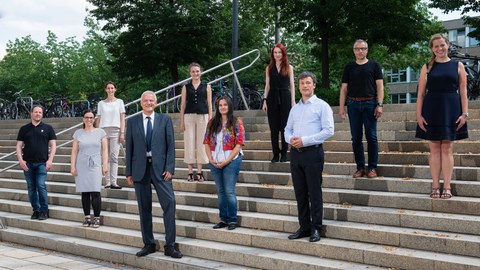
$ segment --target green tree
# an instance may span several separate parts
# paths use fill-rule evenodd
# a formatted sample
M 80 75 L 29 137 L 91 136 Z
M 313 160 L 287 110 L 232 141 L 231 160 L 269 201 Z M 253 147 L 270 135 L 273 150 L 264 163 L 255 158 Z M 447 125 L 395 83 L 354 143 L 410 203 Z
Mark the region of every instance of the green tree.
M 103 85 L 106 81 L 117 79 L 108 64 L 111 58 L 102 42 L 98 24 L 88 17 L 85 22 L 89 29 L 86 37 L 81 45 L 72 36 L 60 42 L 53 32 L 48 31 L 47 43 L 43 46 L 28 36 L 7 42 L 7 55 L 0 61 L 0 92 L 9 99 L 12 93 L 24 89 L 23 95 L 31 93 L 34 99 L 54 96 L 59 94 L 69 96 L 75 99 L 80 98 L 85 98 L 90 92 L 103 89 Z
M 425 26 L 430 23 L 426 6 L 418 0 L 406 0 L 402 1 L 382 0 L 373 1 L 369 0 L 338 1 L 314 0 L 290 1 L 280 1 L 282 13 L 290 15 L 281 17 L 284 24 L 290 31 L 302 33 L 304 38 L 319 48 L 313 51 L 320 60 L 322 68 L 321 81 L 319 85 L 323 88 L 330 88 L 330 70 L 332 66 L 331 62 L 345 64 L 342 60 L 346 58 L 352 59 L 351 48 L 355 39 L 361 38 L 369 41 L 370 51 L 373 52 L 377 46 L 384 46 L 390 53 L 402 50 L 401 49 L 425 38 Z
M 431 0 L 430 7 L 442 9 L 446 15 L 447 13 L 454 11 L 460 11 L 463 15 L 464 23 L 472 26 L 476 28 L 476 29 L 468 34 L 469 36 L 480 40 L 480 17 L 476 16 L 474 17 L 465 15 L 466 13 L 471 12 L 480 12 L 480 1 L 476 0 Z
M 202 63 L 207 62 L 219 52 L 225 52 L 225 41 L 230 39 L 226 30 L 230 28 L 222 12 L 222 1 L 197 1 L 177 0 L 161 1 L 163 0 L 123 1 L 89 0 L 96 8 L 92 10 L 91 14 L 100 20 L 105 20 L 107 24 L 102 28 L 107 31 L 120 31 L 118 37 L 107 44 L 109 50 L 115 59 L 112 63 L 114 71 L 123 77 L 153 77 L 164 69 L 168 69 L 172 81 L 178 81 L 179 77 L 178 65 L 186 65 L 194 60 Z

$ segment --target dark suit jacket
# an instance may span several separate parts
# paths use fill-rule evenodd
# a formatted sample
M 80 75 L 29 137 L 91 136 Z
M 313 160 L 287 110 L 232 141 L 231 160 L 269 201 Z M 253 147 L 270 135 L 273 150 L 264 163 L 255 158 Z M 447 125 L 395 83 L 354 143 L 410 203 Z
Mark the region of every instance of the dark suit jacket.
M 174 175 L 175 166 L 174 131 L 172 121 L 169 116 L 155 112 L 152 137 L 152 163 L 154 174 L 156 179 L 163 179 L 162 175 L 166 170 Z M 126 139 L 126 176 L 132 176 L 133 182 L 138 182 L 142 180 L 144 176 L 146 168 L 146 154 L 145 131 L 143 123 L 143 115 L 139 114 L 127 120 Z

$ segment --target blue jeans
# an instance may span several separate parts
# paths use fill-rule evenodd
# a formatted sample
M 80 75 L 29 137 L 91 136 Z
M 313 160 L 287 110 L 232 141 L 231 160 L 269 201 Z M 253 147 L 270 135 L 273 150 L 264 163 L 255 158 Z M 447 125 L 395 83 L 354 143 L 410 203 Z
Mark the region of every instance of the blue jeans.
M 37 163 L 33 162 L 27 162 L 26 164 L 30 171 L 23 171 L 26 179 L 29 199 L 32 207 L 34 211 L 44 212 L 48 212 L 48 198 L 46 184 L 46 174 L 47 176 L 46 163 L 42 162 Z
M 368 148 L 368 169 L 377 169 L 378 157 L 377 123 L 377 120 L 374 115 L 376 107 L 376 99 L 365 101 L 355 101 L 349 99 L 347 102 L 348 114 L 352 138 L 352 144 L 357 170 L 366 168 L 365 167 L 364 149 L 362 140 L 363 138 L 363 127 L 365 127 L 365 132 Z
M 213 175 L 217 190 L 218 198 L 218 206 L 220 214 L 220 220 L 228 224 L 233 223 L 237 224 L 237 201 L 235 189 L 242 163 L 242 156 L 240 155 L 228 165 L 221 169 L 216 168 L 211 164 L 209 164 L 211 172 Z

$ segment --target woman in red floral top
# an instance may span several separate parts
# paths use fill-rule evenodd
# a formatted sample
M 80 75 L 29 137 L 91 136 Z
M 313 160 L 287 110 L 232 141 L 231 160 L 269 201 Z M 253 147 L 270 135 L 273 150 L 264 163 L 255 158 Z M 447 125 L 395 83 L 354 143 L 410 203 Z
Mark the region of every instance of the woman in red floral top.
M 209 160 L 209 164 L 212 175 L 213 174 L 217 190 L 218 198 L 218 204 L 220 215 L 220 222 L 212 228 L 216 229 L 227 227 L 230 231 L 237 227 L 237 201 L 235 187 L 241 167 L 243 158 L 242 147 L 244 144 L 245 133 L 243 123 L 241 119 L 233 116 L 233 104 L 229 97 L 224 96 L 218 99 L 216 103 L 217 109 L 214 117 L 209 121 L 204 139 L 205 150 Z

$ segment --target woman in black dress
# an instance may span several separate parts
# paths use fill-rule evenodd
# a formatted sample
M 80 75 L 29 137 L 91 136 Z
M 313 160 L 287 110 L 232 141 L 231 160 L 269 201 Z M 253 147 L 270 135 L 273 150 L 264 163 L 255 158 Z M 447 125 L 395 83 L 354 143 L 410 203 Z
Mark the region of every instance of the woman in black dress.
M 295 92 L 293 67 L 289 64 L 286 50 L 283 44 L 278 43 L 271 49 L 270 58 L 270 63 L 266 68 L 266 77 L 265 92 L 263 100 L 263 110 L 267 112 L 269 125 L 271 133 L 271 140 L 273 155 L 272 163 L 279 162 L 286 162 L 287 158 L 288 142 L 285 141 L 284 132 L 290 110 L 295 104 Z M 279 139 L 279 132 L 281 136 L 281 151 L 278 143 Z
M 448 51 L 449 43 L 448 39 L 441 34 L 435 34 L 430 38 L 429 46 L 432 51 L 432 57 L 431 61 L 422 67 L 418 84 L 418 92 L 416 114 L 418 124 L 416 133 L 416 137 L 429 141 L 430 155 L 429 160 L 430 170 L 433 182 L 430 198 L 451 198 L 452 196 L 450 183 L 454 165 L 452 148 L 454 140 L 458 140 L 468 138 L 467 124 L 466 123 L 468 115 L 467 82 L 465 69 L 463 63 L 452 60 L 448 57 Z M 440 176 L 443 175 L 444 183 L 442 192 L 440 194 Z

